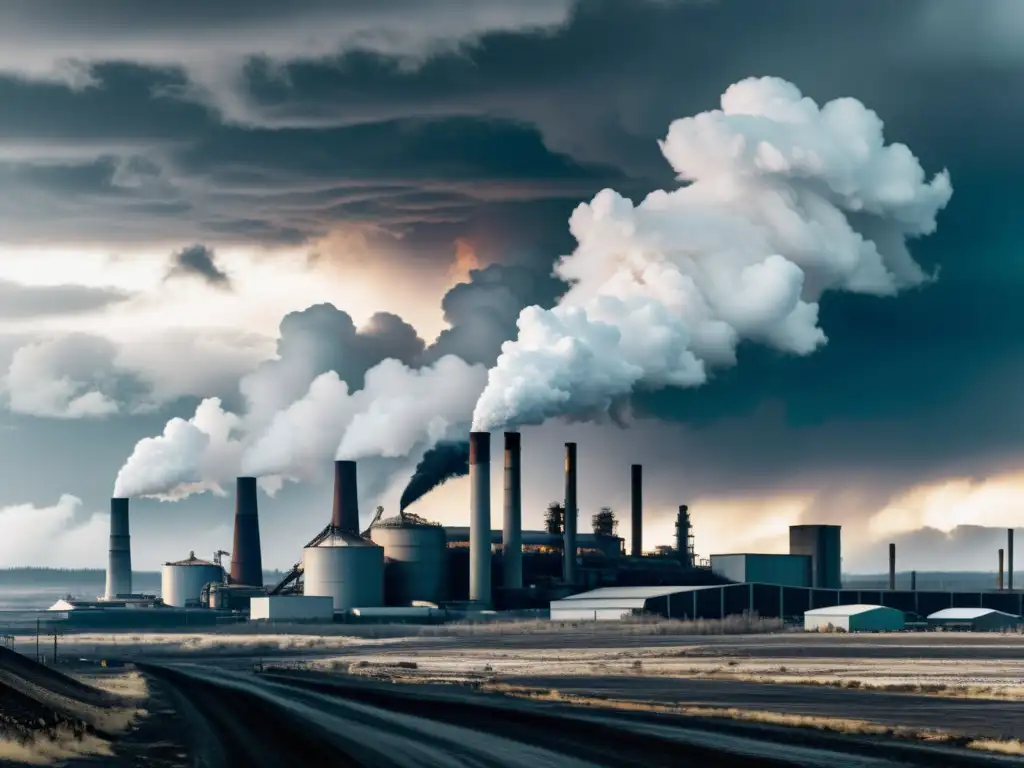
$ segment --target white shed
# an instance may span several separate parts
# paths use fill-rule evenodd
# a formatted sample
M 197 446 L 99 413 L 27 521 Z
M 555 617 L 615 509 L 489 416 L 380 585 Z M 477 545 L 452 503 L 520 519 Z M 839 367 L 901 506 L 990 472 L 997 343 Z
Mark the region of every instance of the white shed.
M 268 621 L 312 621 L 331 622 L 333 618 L 333 599 L 329 596 L 277 595 L 276 596 L 254 597 L 250 599 L 250 619 Z
M 813 609 L 805 612 L 805 631 L 827 631 L 832 629 L 850 632 L 878 632 L 903 630 L 905 626 L 905 615 L 901 610 L 878 605 L 854 604 Z

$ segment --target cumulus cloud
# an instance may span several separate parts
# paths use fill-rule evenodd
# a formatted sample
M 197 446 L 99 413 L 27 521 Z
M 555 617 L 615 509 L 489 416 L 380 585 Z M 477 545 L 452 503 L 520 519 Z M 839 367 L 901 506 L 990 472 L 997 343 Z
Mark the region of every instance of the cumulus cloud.
M 230 289 L 231 281 L 228 275 L 216 264 L 216 255 L 212 249 L 202 244 L 194 244 L 172 254 L 171 259 L 171 265 L 166 278 L 194 276 L 212 286 L 223 289 Z
M 652 193 L 638 206 L 608 188 L 574 211 L 569 225 L 578 247 L 556 265 L 556 274 L 572 286 L 552 310 L 529 306 L 519 315 L 519 338 L 505 345 L 474 414 L 475 429 L 541 422 L 552 416 L 606 412 L 620 398 L 639 388 L 686 387 L 704 384 L 712 367 L 735 364 L 737 344 L 747 339 L 793 355 L 808 355 L 827 341 L 818 323 L 818 299 L 829 289 L 888 296 L 929 279 L 906 248 L 906 239 L 934 232 L 937 215 L 953 194 L 945 171 L 930 180 L 905 144 L 885 145 L 880 118 L 855 99 L 837 99 L 820 107 L 791 84 L 778 78 L 751 78 L 732 85 L 721 98 L 721 109 L 674 121 L 660 147 L 685 187 Z
M 54 505 L 42 508 L 29 503 L 0 508 L 0 530 L 4 531 L 0 539 L 0 563 L 7 567 L 49 567 L 78 568 L 95 566 L 97 554 L 106 551 L 109 533 L 109 516 L 102 512 L 83 518 L 80 513 L 82 501 L 74 496 L 63 493 Z

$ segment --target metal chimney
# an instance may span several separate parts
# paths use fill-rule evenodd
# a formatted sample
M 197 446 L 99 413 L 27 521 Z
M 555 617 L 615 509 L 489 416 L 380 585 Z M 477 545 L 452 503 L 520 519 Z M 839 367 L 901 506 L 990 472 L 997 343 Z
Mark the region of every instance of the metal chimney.
M 120 595 L 132 595 L 132 575 L 129 521 L 129 498 L 112 498 L 110 502 L 110 531 L 108 565 L 106 576 L 105 598 L 111 600 Z
M 360 536 L 360 529 L 357 482 L 357 465 L 355 461 L 334 461 L 334 489 L 331 525 L 333 529 Z
M 642 464 L 633 464 L 631 469 L 631 556 L 638 557 L 642 555 Z
M 889 590 L 895 590 L 896 586 L 896 547 L 895 543 L 889 543 Z
M 565 447 L 565 483 L 564 516 L 563 567 L 563 580 L 570 585 L 576 582 L 577 526 L 578 508 L 577 501 L 577 444 L 573 442 L 566 442 Z
M 998 566 L 997 589 L 1001 591 L 1004 587 L 1004 549 L 998 549 Z
M 1013 591 L 1014 563 L 1014 554 L 1013 543 L 1014 529 L 1010 528 L 1007 532 L 1007 590 Z
M 236 507 L 233 550 L 231 554 L 231 583 L 249 586 L 263 586 L 263 576 L 257 502 L 257 483 L 255 477 L 238 477 L 236 489 Z
M 490 498 L 490 434 L 486 432 L 470 432 L 470 443 L 469 470 L 471 489 L 470 532 L 470 569 L 469 600 L 484 606 L 491 606 L 491 521 Z
M 916 583 L 916 571 L 911 571 L 911 591 L 916 591 L 917 586 Z
M 687 505 L 679 505 L 676 526 L 676 549 L 677 557 L 685 569 L 693 568 L 693 562 L 690 556 L 689 544 L 690 530 L 690 522 Z
M 504 436 L 505 450 L 504 478 L 503 551 L 503 583 L 505 588 L 515 590 L 522 589 L 522 565 L 521 480 L 521 437 L 519 432 L 506 432 Z

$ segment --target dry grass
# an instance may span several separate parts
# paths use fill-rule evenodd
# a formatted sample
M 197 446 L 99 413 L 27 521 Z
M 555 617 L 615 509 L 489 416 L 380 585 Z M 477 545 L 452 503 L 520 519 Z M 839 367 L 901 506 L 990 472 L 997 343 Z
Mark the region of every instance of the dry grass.
M 966 746 L 969 748 L 1003 754 L 1010 755 L 1024 755 L 1024 741 L 1016 740 L 1008 740 L 1004 741 L 988 739 L 981 739 L 969 742 Z
M 542 619 L 507 621 L 464 621 L 419 628 L 419 635 L 426 637 L 461 637 L 466 636 L 522 634 L 558 634 L 567 632 L 600 634 L 606 636 L 656 636 L 660 635 L 687 636 L 761 634 L 777 633 L 784 630 L 784 623 L 778 619 L 761 617 L 746 612 L 741 615 L 730 616 L 723 619 L 678 620 L 652 616 L 625 617 L 619 620 L 606 622 L 578 621 L 567 622 Z
M 69 732 L 54 739 L 42 736 L 32 741 L 19 741 L 7 739 L 0 739 L 0 760 L 18 762 L 31 765 L 47 765 L 65 761 L 72 758 L 94 756 L 109 756 L 113 755 L 110 744 L 106 741 L 91 735 L 77 737 Z

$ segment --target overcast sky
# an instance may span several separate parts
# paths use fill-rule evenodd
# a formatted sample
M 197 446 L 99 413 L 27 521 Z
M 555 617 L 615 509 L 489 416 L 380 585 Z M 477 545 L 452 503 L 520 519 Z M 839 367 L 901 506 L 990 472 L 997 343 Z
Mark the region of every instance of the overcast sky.
M 698 552 L 785 551 L 789 523 L 842 523 L 846 570 L 883 570 L 889 541 L 900 541 L 901 569 L 994 569 L 1005 528 L 1024 522 L 1024 424 L 1018 400 L 1024 388 L 1024 196 L 1018 183 L 1024 172 L 1024 5 L 1017 0 L 762 0 L 448 0 L 134 3 L 127 0 L 39 0 L 0 7 L 0 369 L 4 370 L 0 442 L 0 565 L 105 565 L 106 509 L 118 472 L 140 439 L 160 434 L 170 418 L 190 419 L 206 396 L 262 426 L 305 393 L 316 375 L 334 369 L 353 392 L 384 357 L 424 366 L 448 353 L 490 367 L 525 305 L 550 306 L 564 288 L 550 277 L 555 261 L 575 248 L 568 217 L 607 186 L 634 200 L 679 183 L 658 147 L 673 120 L 716 109 L 729 85 L 755 75 L 783 77 L 819 104 L 851 96 L 879 114 L 887 141 L 908 144 L 929 178 L 947 169 L 954 191 L 934 234 L 909 241 L 911 254 L 934 279 L 894 297 L 836 293 L 822 298 L 819 318 L 829 342 L 814 354 L 799 357 L 741 344 L 737 362 L 699 388 L 644 391 L 632 397 L 627 425 L 552 422 L 523 430 L 525 524 L 539 526 L 544 505 L 560 495 L 562 442 L 579 440 L 581 528 L 603 504 L 628 512 L 629 463 L 645 464 L 646 548 L 670 541 L 675 506 L 691 504 Z M 232 489 L 177 501 L 134 500 L 131 532 L 136 569 L 231 545 Z M 326 465 L 260 499 L 265 565 L 286 568 L 329 518 Z M 417 505 L 416 512 L 447 523 L 467 525 L 468 483 L 453 480 Z M 364 523 L 378 500 L 392 514 L 410 468 L 404 467 L 380 494 L 366 492 Z

